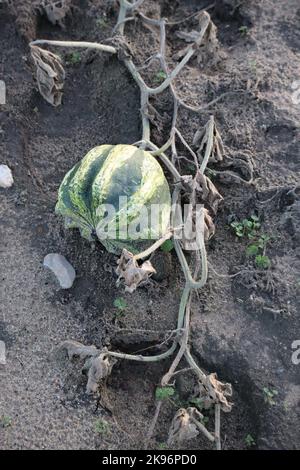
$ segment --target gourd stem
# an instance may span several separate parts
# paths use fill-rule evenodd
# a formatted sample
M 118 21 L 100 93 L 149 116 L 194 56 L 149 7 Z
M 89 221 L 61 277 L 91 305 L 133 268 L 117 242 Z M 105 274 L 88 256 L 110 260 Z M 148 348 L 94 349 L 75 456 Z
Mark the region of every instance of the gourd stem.
M 154 243 L 147 249 L 146 250 L 135 255 L 132 257 L 136 260 L 139 260 L 145 258 L 149 256 L 156 250 L 167 240 L 171 238 L 173 234 L 174 229 L 171 229 L 161 238 Z
M 120 1 L 120 5 L 119 12 L 117 23 L 114 29 L 116 31 L 123 35 L 124 31 L 126 15 L 127 15 L 128 6 L 126 1 L 122 0 Z
M 204 158 L 200 167 L 200 173 L 204 173 L 213 149 L 214 137 L 214 117 L 210 115 L 210 118 L 208 126 L 208 138 Z
M 174 341 L 172 345 L 167 351 L 159 355 L 147 356 L 130 354 L 114 352 L 115 351 L 107 351 L 105 354 L 121 359 L 136 361 L 145 362 L 154 362 L 162 360 L 168 357 L 174 353 L 177 347 L 177 341 Z
M 108 52 L 114 54 L 118 53 L 116 48 L 112 46 L 89 42 L 81 41 L 64 41 L 52 40 L 42 39 L 40 40 L 36 40 L 29 43 L 29 46 L 32 46 L 46 44 L 61 47 L 67 47 L 86 48 L 99 50 L 104 52 Z
M 141 144 L 145 144 L 157 152 L 157 156 L 159 156 L 162 161 L 174 177 L 175 181 L 180 182 L 182 179 L 182 177 L 176 168 L 164 152 L 163 152 L 154 144 L 149 140 L 144 140 L 140 141 Z

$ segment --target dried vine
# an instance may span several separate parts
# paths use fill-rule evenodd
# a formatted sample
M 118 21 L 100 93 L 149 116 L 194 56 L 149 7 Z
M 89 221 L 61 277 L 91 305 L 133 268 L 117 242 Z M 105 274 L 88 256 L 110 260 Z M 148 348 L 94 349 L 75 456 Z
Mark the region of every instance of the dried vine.
M 139 87 L 140 94 L 142 129 L 142 139 L 135 144 L 148 151 L 159 158 L 172 175 L 174 183 L 172 198 L 172 207 L 179 207 L 183 193 L 187 194 L 190 202 L 190 217 L 192 221 L 196 216 L 200 218 L 202 228 L 194 240 L 196 267 L 193 274 L 184 253 L 189 243 L 178 239 L 175 234 L 182 226 L 182 215 L 175 210 L 171 215 L 169 232 L 146 251 L 135 256 L 123 249 L 117 271 L 120 280 L 129 276 L 131 268 L 140 273 L 141 281 L 147 278 L 147 260 L 140 266 L 138 262 L 146 258 L 167 239 L 173 237 L 174 246 L 185 277 L 185 283 L 178 312 L 177 325 L 174 331 L 172 344 L 165 352 L 155 355 L 128 354 L 105 349 L 99 350 L 93 346 L 88 347 L 72 341 L 65 341 L 60 348 L 67 350 L 69 357 L 78 356 L 86 360 L 84 368 L 88 373 L 87 392 L 96 392 L 101 384 L 110 374 L 117 359 L 145 362 L 156 362 L 176 354 L 170 367 L 161 380 L 161 388 L 170 385 L 178 372 L 193 371 L 197 379 L 199 395 L 208 406 L 215 406 L 215 428 L 213 433 L 209 432 L 201 421 L 201 413 L 195 408 L 182 409 L 177 412 L 172 423 L 169 436 L 169 444 L 192 437 L 200 432 L 210 441 L 215 443 L 216 449 L 221 449 L 220 426 L 220 411 L 229 412 L 232 405 L 226 400 L 232 393 L 231 386 L 218 381 L 215 373 L 206 375 L 195 361 L 190 351 L 189 339 L 192 295 L 198 289 L 203 288 L 207 281 L 208 267 L 205 242 L 214 232 L 214 226 L 207 209 L 202 208 L 196 215 L 196 202 L 208 203 L 213 212 L 216 212 L 218 204 L 222 198 L 211 181 L 205 174 L 208 162 L 222 160 L 224 151 L 220 135 L 217 131 L 213 115 L 210 117 L 206 126 L 196 138 L 202 143 L 196 155 L 177 128 L 178 108 L 182 106 L 192 111 L 199 112 L 212 106 L 226 94 L 201 107 L 194 107 L 185 103 L 179 98 L 174 85 L 174 80 L 184 67 L 199 50 L 199 46 L 205 43 L 214 29 L 210 16 L 205 10 L 199 13 L 199 30 L 176 67 L 170 72 L 166 59 L 166 20 L 149 18 L 136 10 L 145 0 L 137 0 L 131 4 L 128 0 L 119 0 L 120 7 L 117 24 L 114 29 L 116 35 L 111 45 L 86 42 L 37 40 L 30 43 L 31 51 L 40 77 L 45 81 L 39 88 L 44 97 L 50 102 L 53 89 L 61 90 L 61 74 L 57 73 L 57 58 L 37 46 L 44 45 L 93 49 L 103 52 L 117 55 L 124 64 Z M 150 60 L 158 60 L 167 78 L 158 86 L 153 88 L 146 84 L 126 48 L 124 34 L 126 22 L 131 19 L 130 15 L 136 14 L 145 24 L 158 29 L 160 38 L 159 52 Z M 173 114 L 170 134 L 165 144 L 159 149 L 151 140 L 151 132 L 148 111 L 150 98 L 161 93 L 166 89 L 170 89 L 173 99 Z M 181 175 L 177 168 L 180 157 L 177 152 L 176 139 L 180 140 L 192 157 L 195 168 L 195 175 Z M 158 400 L 154 417 L 146 439 L 145 446 L 149 445 L 163 402 Z M 183 358 L 188 365 L 187 369 L 177 370 Z M 171 159 L 164 153 L 171 148 Z

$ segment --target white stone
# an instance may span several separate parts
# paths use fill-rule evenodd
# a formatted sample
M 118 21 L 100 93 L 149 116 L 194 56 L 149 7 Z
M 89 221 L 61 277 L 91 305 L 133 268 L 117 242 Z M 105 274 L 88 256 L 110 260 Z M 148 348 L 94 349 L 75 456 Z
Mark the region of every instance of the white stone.
M 8 188 L 12 186 L 14 182 L 11 170 L 10 169 L 7 165 L 3 164 L 1 164 L 0 167 L 0 187 L 3 188 Z
M 49 253 L 44 259 L 44 266 L 48 267 L 54 273 L 63 289 L 67 289 L 71 288 L 76 277 L 76 273 L 72 265 L 67 261 L 65 257 L 57 253 Z
M 4 341 L 0 340 L 0 365 L 6 365 L 6 347 Z

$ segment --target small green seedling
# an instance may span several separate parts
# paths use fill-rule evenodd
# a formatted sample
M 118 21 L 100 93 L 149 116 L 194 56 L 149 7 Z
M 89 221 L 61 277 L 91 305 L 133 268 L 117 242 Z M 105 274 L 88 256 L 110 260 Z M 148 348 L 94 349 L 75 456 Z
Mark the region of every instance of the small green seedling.
M 72 64 L 73 65 L 75 65 L 81 62 L 81 56 L 80 52 L 75 52 L 77 51 L 70 53 L 68 56 L 68 62 Z
M 246 253 L 248 257 L 253 256 L 258 255 L 259 251 L 259 246 L 256 244 L 253 244 L 249 245 L 246 249 Z
M 251 434 L 248 434 L 245 438 L 245 443 L 247 447 L 251 447 L 256 445 L 255 441 Z
M 167 449 L 167 444 L 163 442 L 158 444 L 158 448 L 159 450 L 163 450 Z
M 113 304 L 116 309 L 115 314 L 115 318 L 117 319 L 121 319 L 125 314 L 128 306 L 127 303 L 124 298 L 120 297 L 115 299 Z
M 255 256 L 255 263 L 258 269 L 267 269 L 270 267 L 271 263 L 269 257 L 264 254 L 267 243 L 270 241 L 271 237 L 265 234 L 262 234 L 257 240 L 246 248 L 246 252 L 247 256 L 252 257 L 250 256 Z
M 245 26 L 241 26 L 239 29 L 239 33 L 240 32 L 242 36 L 244 36 L 248 35 L 249 31 L 248 27 L 244 25 Z
M 271 237 L 265 234 L 262 234 L 255 243 L 253 243 L 247 247 L 246 252 L 247 255 L 250 256 L 257 255 L 261 253 L 259 252 L 263 253 L 268 243 L 271 239 Z
M 161 70 L 156 73 L 154 78 L 156 82 L 160 82 L 166 79 L 167 78 L 167 74 L 163 71 Z
M 109 423 L 105 420 L 101 418 L 100 418 L 96 420 L 94 427 L 96 433 L 103 435 L 107 435 L 110 431 L 110 427 Z
M 107 28 L 108 27 L 108 23 L 106 18 L 102 17 L 100 17 L 96 19 L 96 25 L 99 27 Z
M 189 404 L 195 407 L 200 411 L 204 408 L 203 400 L 200 398 L 192 398 L 189 400 Z
M 10 416 L 4 415 L 0 417 L 0 427 L 5 428 L 7 428 L 11 426 L 12 424 L 12 418 Z
M 173 387 L 165 386 L 167 387 L 157 387 L 155 393 L 155 398 L 158 400 L 166 400 L 173 396 L 174 396 L 175 391 Z
M 116 307 L 119 311 L 124 312 L 126 310 L 127 306 L 127 304 L 124 298 L 120 297 L 119 297 L 114 300 L 114 307 Z
M 250 60 L 249 63 L 251 69 L 255 74 L 257 71 L 257 61 L 255 60 Z
M 268 387 L 264 387 L 263 389 L 264 397 L 264 401 L 268 404 L 272 406 L 276 404 L 275 400 L 273 399 L 278 395 L 278 391 L 274 389 L 269 389 Z
M 248 219 L 244 219 L 241 221 L 235 221 L 230 224 L 231 228 L 233 228 L 234 232 L 237 237 L 241 238 L 245 236 L 249 239 L 253 239 L 257 234 L 257 230 L 259 229 L 261 225 L 257 216 L 253 215 Z
M 268 243 L 271 239 L 271 237 L 270 236 L 266 234 L 262 234 L 259 238 L 258 241 L 258 245 L 260 249 L 265 249 Z
M 257 268 L 262 269 L 268 269 L 271 265 L 271 261 L 269 257 L 265 255 L 257 255 L 255 258 L 255 263 L 257 267 Z
M 174 244 L 172 240 L 168 239 L 170 240 L 167 240 L 162 244 L 160 248 L 161 248 L 161 251 L 165 252 L 169 252 L 174 248 Z

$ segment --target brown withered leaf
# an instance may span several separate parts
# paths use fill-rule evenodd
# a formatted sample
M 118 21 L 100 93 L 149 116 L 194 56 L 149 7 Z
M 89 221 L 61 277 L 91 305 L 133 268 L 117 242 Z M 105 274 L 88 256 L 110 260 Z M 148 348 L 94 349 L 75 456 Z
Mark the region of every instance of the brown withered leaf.
M 88 357 L 95 356 L 99 354 L 99 350 L 94 346 L 86 346 L 83 344 L 79 342 L 71 340 L 67 340 L 60 344 L 59 349 L 60 350 L 66 350 L 66 351 L 68 355 L 69 359 L 73 359 L 73 358 L 78 356 L 81 359 L 85 359 Z
M 156 272 L 152 265 L 150 261 L 143 262 L 140 266 L 132 253 L 125 249 L 123 249 L 120 259 L 118 261 L 118 266 L 116 269 L 116 274 L 119 276 L 117 281 L 118 285 L 123 278 L 125 285 L 125 290 L 131 293 L 135 291 L 140 284 L 146 282 L 152 274 Z
M 192 439 L 197 436 L 199 432 L 196 425 L 191 421 L 191 409 L 180 408 L 176 413 L 172 421 L 169 431 L 168 439 L 167 443 L 168 445 L 179 444 L 185 441 Z
M 48 20 L 54 25 L 58 24 L 60 27 L 64 28 L 64 20 L 66 16 L 70 11 L 72 0 L 60 0 L 56 1 L 48 0 L 43 0 L 37 4 L 36 7 L 40 14 L 47 16 Z
M 221 136 L 217 128 L 214 119 L 212 122 L 212 117 L 205 125 L 204 127 L 196 131 L 193 140 L 193 145 L 200 145 L 198 149 L 197 154 L 199 158 L 203 158 L 203 155 L 209 139 L 211 131 L 213 134 L 213 146 L 209 161 L 215 163 L 223 161 L 225 151 Z
M 215 231 L 215 226 L 211 217 L 207 209 L 202 206 L 195 208 L 191 208 L 191 211 L 187 215 L 184 224 L 183 228 L 182 233 L 181 245 L 184 250 L 190 251 L 199 250 L 201 246 L 201 238 L 199 238 L 202 232 L 205 241 L 207 241 L 214 235 Z
M 39 91 L 46 101 L 55 107 L 61 104 L 65 74 L 64 68 L 63 68 L 60 57 L 50 52 L 35 46 L 31 46 L 31 55 L 35 64 L 36 70 L 36 77 Z
M 215 234 L 215 226 L 213 221 L 210 215 L 209 216 L 209 211 L 205 208 L 203 208 L 204 214 L 204 240 L 207 241 Z
M 232 395 L 232 388 L 231 384 L 227 383 L 223 383 L 217 380 L 217 375 L 216 373 L 212 373 L 207 377 L 211 388 L 214 392 L 216 397 L 217 402 L 219 402 L 221 406 L 221 409 L 225 412 L 230 412 L 232 408 L 232 403 L 229 403 L 226 397 L 231 397 Z
M 204 408 L 209 408 L 215 404 L 221 404 L 221 409 L 225 412 L 230 412 L 232 408 L 232 404 L 226 398 L 232 396 L 232 388 L 231 384 L 227 383 L 223 383 L 218 380 L 216 373 L 210 373 L 206 378 L 206 382 L 199 382 L 196 390 L 195 397 L 200 398 Z
M 206 176 L 199 171 L 198 171 L 196 175 L 196 188 L 201 194 L 203 202 L 208 204 L 216 215 L 218 208 L 219 204 L 223 199 L 223 198 L 216 188 L 212 181 Z
M 207 27 L 203 39 L 199 45 L 199 41 L 201 34 L 201 30 L 205 21 L 205 16 L 206 12 L 201 12 L 198 17 L 199 19 L 199 30 L 194 30 L 186 32 L 184 31 L 177 31 L 176 36 L 188 43 L 194 43 L 196 47 L 196 55 L 198 64 L 205 64 L 209 63 L 213 66 L 217 64 L 221 60 L 225 53 L 221 53 L 220 48 L 219 42 L 217 38 L 217 28 L 211 20 Z M 187 52 L 191 46 L 187 46 L 179 51 L 174 55 L 174 59 L 177 60 L 181 59 Z
M 96 393 L 102 380 L 108 377 L 111 373 L 113 367 L 117 361 L 116 359 L 107 354 L 108 353 L 103 352 L 98 356 L 91 359 L 88 364 L 89 367 L 88 372 L 88 380 L 86 389 L 87 393 Z

